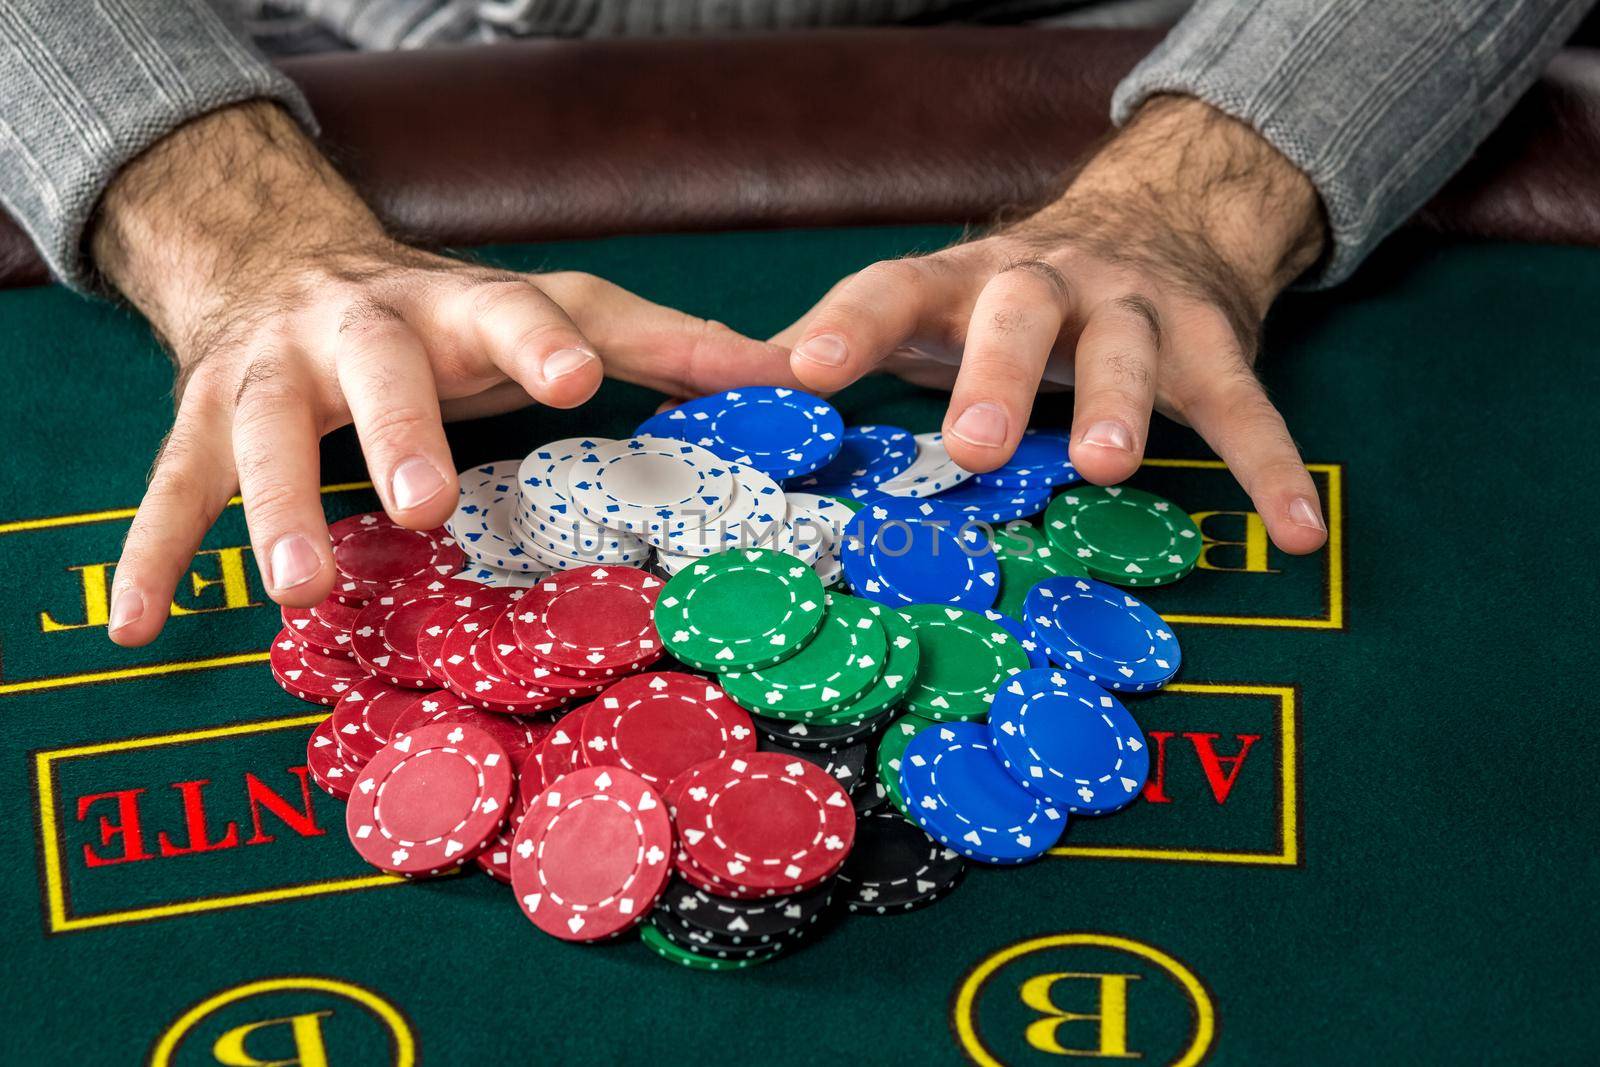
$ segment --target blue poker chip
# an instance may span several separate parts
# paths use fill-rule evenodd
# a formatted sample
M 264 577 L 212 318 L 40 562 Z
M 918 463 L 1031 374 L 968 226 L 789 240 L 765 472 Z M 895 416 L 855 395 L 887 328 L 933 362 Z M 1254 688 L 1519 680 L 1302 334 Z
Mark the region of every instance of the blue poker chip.
M 845 429 L 839 450 L 833 459 L 810 475 L 799 479 L 791 488 L 807 490 L 834 495 L 836 488 L 856 486 L 869 487 L 878 485 L 907 470 L 918 455 L 918 444 L 908 431 L 894 426 L 858 426 Z
M 973 479 L 979 484 L 997 488 L 1020 489 L 1044 489 L 1074 484 L 1083 480 L 1071 462 L 1069 451 L 1069 435 L 1063 431 L 1043 430 L 1027 430 L 1010 459 L 1001 467 L 991 472 L 975 475 Z
M 1135 800 L 1148 779 L 1149 759 L 1144 734 L 1121 702 L 1090 680 L 1059 667 L 1023 671 L 1013 675 L 992 700 L 988 724 L 997 756 L 1024 789 L 1047 802 L 1062 805 L 1072 814 L 1103 815 L 1122 809 Z
M 777 479 L 809 475 L 839 456 L 845 440 L 844 422 L 832 405 L 817 397 L 792 389 L 773 387 L 752 387 L 732 390 L 699 399 L 649 420 L 679 438 L 700 445 L 724 460 L 744 464 Z
M 991 864 L 1020 864 L 1043 856 L 1060 838 L 1068 823 L 1066 811 L 1025 791 L 997 759 L 988 726 L 980 723 L 942 723 L 922 729 L 911 741 L 900 760 L 900 785 L 908 813 L 924 831 L 944 845 L 976 861 Z
M 1025 617 L 1053 663 L 1081 675 L 1105 689 L 1136 692 L 1157 689 L 1167 684 L 1181 667 L 1181 650 L 1176 636 L 1158 613 L 1124 590 L 1086 577 L 1055 577 L 1035 584 L 1024 601 Z
M 886 496 L 863 505 L 846 527 L 839 554 L 846 578 L 854 594 L 895 608 L 916 604 L 946 604 L 978 612 L 993 607 L 999 593 L 999 569 L 988 534 L 934 500 Z
M 1025 622 L 991 609 L 983 611 L 984 617 L 1002 628 L 1012 635 L 1027 654 L 1032 668 L 1050 667 L 1050 661 L 1042 645 Z
M 650 436 L 673 440 L 693 441 L 691 434 L 696 421 L 695 415 L 703 415 L 705 399 L 688 400 L 669 410 L 658 413 L 647 419 L 636 428 L 631 436 L 638 437 Z
M 1043 511 L 1050 503 L 1052 492 L 1049 486 L 1035 489 L 1012 489 L 983 484 L 976 477 L 934 497 L 941 503 L 956 510 L 969 519 L 994 524 L 1032 517 Z

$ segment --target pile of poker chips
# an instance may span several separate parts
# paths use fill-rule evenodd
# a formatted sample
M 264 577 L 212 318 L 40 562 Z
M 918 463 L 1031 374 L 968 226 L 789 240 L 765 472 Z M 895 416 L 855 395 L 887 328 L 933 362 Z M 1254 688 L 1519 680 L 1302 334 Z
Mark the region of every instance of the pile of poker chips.
M 879 426 L 839 431 L 815 398 L 775 390 L 761 403 L 710 398 L 651 420 L 634 439 L 555 442 L 520 461 L 464 471 L 462 505 L 445 531 L 364 534 L 385 552 L 345 549 L 340 593 L 308 612 L 285 611 L 273 672 L 296 695 L 336 707 L 307 744 L 311 776 L 332 795 L 357 798 L 348 824 L 358 851 L 381 868 L 419 876 L 474 864 L 513 887 L 530 921 L 567 941 L 610 939 L 637 925 L 645 945 L 681 965 L 718 971 L 767 961 L 828 927 L 838 913 L 891 914 L 929 905 L 958 886 L 968 862 L 1023 863 L 1056 844 L 1069 816 L 1107 814 L 1134 799 L 1148 774 L 1142 733 L 1111 691 L 1149 692 L 1178 671 L 1177 641 L 1156 614 L 1119 586 L 1174 581 L 1193 567 L 1201 542 L 1181 509 L 1135 490 L 1062 485 L 1065 439 L 1038 432 L 987 485 L 951 464 L 935 435 L 900 436 Z M 1044 529 L 1016 519 L 973 536 L 983 518 L 943 500 L 961 486 L 1030 492 L 1042 477 Z M 760 448 L 763 424 L 789 405 L 809 406 L 807 449 Z M 772 827 L 749 815 L 727 827 L 706 823 L 713 789 L 724 813 L 790 811 Z M 631 844 L 603 863 L 576 845 L 602 831 Z M 795 809 L 812 811 L 813 838 L 789 840 Z M 448 782 L 405 804 L 408 779 Z M 712 518 L 730 514 L 754 533 L 728 537 Z M 452 774 L 417 774 L 427 760 L 448 761 Z M 357 516 L 349 525 L 385 528 L 383 516 Z M 433 823 L 452 805 L 458 809 L 443 833 Z M 397 551 L 411 537 L 433 547 Z M 819 478 L 833 469 L 856 484 Z

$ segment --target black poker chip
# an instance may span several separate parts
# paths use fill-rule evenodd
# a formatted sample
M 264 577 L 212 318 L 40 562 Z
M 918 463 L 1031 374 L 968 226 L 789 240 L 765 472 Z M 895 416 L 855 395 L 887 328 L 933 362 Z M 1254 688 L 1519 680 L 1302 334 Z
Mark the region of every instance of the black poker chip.
M 737 944 L 696 928 L 686 923 L 669 909 L 658 908 L 650 920 L 665 937 L 679 947 L 700 955 L 729 960 L 749 960 L 770 958 L 782 952 L 790 944 L 786 938 L 763 943 L 749 943 Z
M 731 945 L 760 945 L 795 937 L 804 932 L 826 911 L 835 889 L 836 879 L 831 879 L 819 887 L 789 896 L 737 900 L 718 897 L 680 880 L 674 880 L 661 899 L 658 910 L 668 912 L 684 923 Z
M 870 780 L 858 782 L 850 797 L 858 819 L 879 810 L 888 803 L 887 791 L 875 774 L 871 774 Z
M 752 721 L 763 738 L 784 748 L 801 751 L 834 751 L 871 739 L 889 720 L 894 712 L 892 708 L 860 723 L 834 726 L 803 722 L 793 722 L 752 715 Z
M 837 878 L 839 898 L 852 914 L 892 914 L 927 906 L 953 890 L 959 882 L 967 865 L 958 853 L 938 843 L 896 811 L 888 808 L 858 819 L 854 848 Z
M 794 749 L 763 737 L 758 742 L 758 748 L 765 751 L 775 751 L 794 754 L 826 771 L 849 793 L 854 793 L 868 777 L 867 767 L 872 755 L 871 746 L 864 740 L 830 751 L 811 751 Z

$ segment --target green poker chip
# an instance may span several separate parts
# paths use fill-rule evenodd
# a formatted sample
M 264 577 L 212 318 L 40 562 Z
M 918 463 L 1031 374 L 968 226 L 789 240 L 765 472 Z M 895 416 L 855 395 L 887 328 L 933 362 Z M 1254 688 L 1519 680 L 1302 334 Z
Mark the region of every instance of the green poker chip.
M 781 946 L 777 946 L 772 952 L 752 957 L 738 958 L 725 958 L 703 955 L 690 951 L 674 943 L 650 921 L 640 927 L 641 941 L 653 952 L 665 959 L 690 969 L 708 971 L 727 971 L 748 969 L 766 962 L 781 953 Z
M 1088 571 L 1076 560 L 1052 546 L 1042 530 L 1019 520 L 994 531 L 993 542 L 1000 573 L 1000 588 L 994 610 L 1019 620 L 1025 618 L 1024 603 L 1027 593 L 1039 582 L 1058 576 L 1089 577 Z
M 1029 657 L 1018 641 L 1002 627 L 973 612 L 944 605 L 915 605 L 902 612 L 917 634 L 920 651 L 920 662 L 916 678 L 904 701 L 907 710 L 940 722 L 982 720 L 988 713 L 990 702 L 1006 678 L 1030 667 Z
M 913 683 L 920 659 L 920 647 L 915 631 L 903 616 L 894 608 L 871 601 L 860 601 L 884 629 L 887 646 L 885 665 L 878 679 L 854 701 L 833 712 L 818 715 L 815 720 L 822 725 L 844 725 L 865 722 L 901 701 Z
M 769 717 L 792 721 L 810 721 L 853 702 L 871 687 L 883 671 L 886 658 L 886 632 L 863 600 L 843 595 L 825 594 L 826 615 L 815 637 L 788 659 L 759 669 L 723 673 L 720 680 L 724 690 L 740 706 Z
M 1092 578 L 1120 586 L 1154 586 L 1174 582 L 1189 574 L 1198 562 L 1203 542 L 1199 529 L 1184 509 L 1154 494 L 1129 487 L 1076 486 L 1053 498 L 1045 513 L 1045 534 L 1061 553 L 1078 561 Z
M 686 565 L 665 584 L 657 601 L 653 617 L 665 648 L 680 660 L 699 669 L 722 672 L 765 667 L 793 655 L 813 638 L 825 618 L 825 592 L 817 572 L 795 557 L 768 549 L 752 548 L 726 551 Z
M 901 790 L 900 761 L 911 740 L 924 729 L 936 725 L 932 720 L 916 715 L 906 715 L 893 720 L 885 730 L 879 743 L 877 755 L 877 770 L 880 784 L 888 798 L 901 813 L 909 818 Z

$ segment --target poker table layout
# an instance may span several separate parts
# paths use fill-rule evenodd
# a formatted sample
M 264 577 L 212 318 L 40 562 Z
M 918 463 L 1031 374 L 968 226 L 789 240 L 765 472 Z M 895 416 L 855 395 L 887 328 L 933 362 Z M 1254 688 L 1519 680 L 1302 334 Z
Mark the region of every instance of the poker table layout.
M 11 1063 L 884 1063 L 1576 1061 L 1600 1044 L 1600 953 L 1590 719 L 1596 648 L 1600 364 L 1594 358 L 1600 250 L 1513 244 L 1448 244 L 1411 237 L 1391 242 L 1344 288 L 1286 297 L 1269 322 L 1263 374 L 1294 429 L 1326 504 L 1330 546 L 1305 559 L 1279 554 L 1229 474 L 1192 433 L 1160 420 L 1137 483 L 1187 507 L 1208 539 L 1200 569 L 1177 585 L 1147 592 L 1184 642 L 1178 683 L 1129 703 L 1152 745 L 1152 776 L 1139 803 L 1114 817 L 1075 820 L 1052 855 L 1021 869 L 978 869 L 936 906 L 893 917 L 851 917 L 791 956 L 749 971 L 711 975 L 674 967 L 631 940 L 596 948 L 563 944 L 532 929 L 505 888 L 479 873 L 404 883 L 365 867 L 347 844 L 342 806 L 306 782 L 305 739 L 325 710 L 286 696 L 264 663 L 279 615 L 262 591 L 237 505 L 211 531 L 157 643 L 124 651 L 105 639 L 110 573 L 169 414 L 169 367 L 145 328 L 126 312 L 46 286 L 0 292 L 5 457 L 0 490 L 0 695 L 5 1037 Z M 592 270 L 658 300 L 762 336 L 786 324 L 839 276 L 879 258 L 942 245 L 957 231 L 930 226 L 644 236 L 480 249 L 495 264 Z M 537 443 L 577 434 L 626 435 L 660 398 L 614 382 L 578 411 L 529 410 L 449 430 L 459 465 L 521 455 Z M 875 378 L 835 398 L 847 421 L 937 428 L 943 396 Z M 325 441 L 325 506 L 330 519 L 376 507 L 351 432 Z M 1042 398 L 1035 424 L 1066 425 L 1071 396 Z

